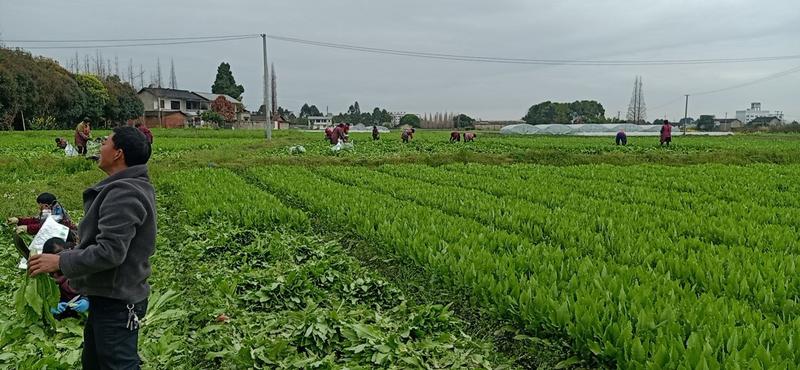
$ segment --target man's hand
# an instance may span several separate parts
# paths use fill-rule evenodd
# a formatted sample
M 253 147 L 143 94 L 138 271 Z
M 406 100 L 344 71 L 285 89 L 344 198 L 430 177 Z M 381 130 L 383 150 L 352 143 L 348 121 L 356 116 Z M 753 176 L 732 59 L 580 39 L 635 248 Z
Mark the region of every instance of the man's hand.
M 17 234 L 21 234 L 27 232 L 28 225 L 22 225 L 21 226 L 17 226 L 15 229 L 15 231 Z
M 39 254 L 31 257 L 28 261 L 28 270 L 31 277 L 44 273 L 49 273 L 59 271 L 60 256 L 53 254 Z
M 10 225 L 14 225 L 18 224 L 19 220 L 17 217 L 11 217 L 7 219 L 7 223 Z

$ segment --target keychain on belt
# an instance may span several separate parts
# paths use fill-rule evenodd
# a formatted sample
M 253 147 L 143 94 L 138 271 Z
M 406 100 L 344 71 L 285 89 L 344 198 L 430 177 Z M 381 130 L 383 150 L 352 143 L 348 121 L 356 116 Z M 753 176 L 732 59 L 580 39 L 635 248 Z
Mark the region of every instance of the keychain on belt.
M 138 330 L 139 326 L 139 319 L 134 310 L 134 306 L 133 304 L 129 304 L 126 306 L 128 310 L 128 319 L 126 327 L 127 328 L 131 331 L 133 331 Z

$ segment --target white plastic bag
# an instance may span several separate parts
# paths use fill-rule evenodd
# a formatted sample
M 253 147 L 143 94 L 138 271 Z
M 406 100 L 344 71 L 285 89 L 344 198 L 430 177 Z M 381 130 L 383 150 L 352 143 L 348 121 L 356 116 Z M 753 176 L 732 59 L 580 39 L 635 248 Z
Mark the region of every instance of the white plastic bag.
M 58 223 L 51 215 L 45 221 L 38 233 L 34 237 L 29 247 L 30 253 L 32 255 L 41 254 L 45 243 L 48 240 L 55 237 L 66 240 L 70 229 L 68 227 Z

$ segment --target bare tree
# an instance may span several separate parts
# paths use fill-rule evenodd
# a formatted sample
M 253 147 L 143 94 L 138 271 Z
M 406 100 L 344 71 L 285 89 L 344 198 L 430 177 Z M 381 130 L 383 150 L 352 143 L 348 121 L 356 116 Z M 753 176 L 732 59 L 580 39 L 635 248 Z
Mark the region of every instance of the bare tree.
M 158 58 L 157 61 L 157 63 L 156 80 L 155 82 L 157 87 L 160 88 L 162 87 L 162 76 L 160 62 L 160 58 Z
M 642 88 L 642 80 L 640 76 L 637 76 L 635 80 L 633 92 L 626 117 L 627 121 L 636 124 L 643 124 L 646 120 L 646 108 Z
M 176 77 L 174 63 L 174 61 L 171 57 L 170 81 L 170 88 L 173 89 L 177 89 L 178 87 L 177 79 Z
M 145 72 L 142 65 L 140 63 L 140 70 L 139 77 L 140 85 L 139 83 L 140 89 L 144 88 L 144 76 Z

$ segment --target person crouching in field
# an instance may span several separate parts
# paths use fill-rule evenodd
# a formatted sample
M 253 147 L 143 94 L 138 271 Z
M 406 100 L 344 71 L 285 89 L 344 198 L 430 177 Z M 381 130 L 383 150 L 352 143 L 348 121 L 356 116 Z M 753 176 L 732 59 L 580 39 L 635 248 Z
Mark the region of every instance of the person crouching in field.
M 7 220 L 9 225 L 16 225 L 16 229 L 17 233 L 27 233 L 31 235 L 36 235 L 39 231 L 47 218 L 52 216 L 54 220 L 67 227 L 74 232 L 77 228 L 70 218 L 66 211 L 53 194 L 49 193 L 41 193 L 36 199 L 40 212 L 38 216 L 32 217 L 12 217 Z
M 627 146 L 627 136 L 624 130 L 620 130 L 616 135 L 615 141 L 617 145 Z
M 474 142 L 474 138 L 476 137 L 476 134 L 468 132 L 464 133 L 464 142 Z
M 669 122 L 670 121 L 665 120 L 660 130 L 660 145 L 662 145 L 666 144 L 666 146 L 670 146 L 671 138 L 671 130 L 672 128 Z
M 58 286 L 60 291 L 60 296 L 59 303 L 56 307 L 51 308 L 51 312 L 57 320 L 60 320 L 71 317 L 77 318 L 79 313 L 84 313 L 88 311 L 89 307 L 89 300 L 85 297 L 81 297 L 75 289 L 71 287 L 69 281 L 60 271 L 49 273 Z M 65 250 L 71 249 L 74 245 L 73 243 L 68 243 L 64 240 L 59 238 L 51 238 L 44 243 L 42 253 L 47 254 L 58 254 Z
M 460 133 L 457 131 L 452 131 L 450 134 L 450 141 L 451 143 L 455 142 L 459 142 L 461 141 L 460 137 Z
M 377 127 L 377 126 L 374 125 L 372 129 L 372 137 L 373 141 L 375 141 L 379 140 L 379 131 Z
M 66 156 L 69 157 L 73 157 L 79 155 L 78 151 L 70 144 L 64 138 L 58 137 L 55 140 L 58 149 L 55 150 L 64 150 Z

